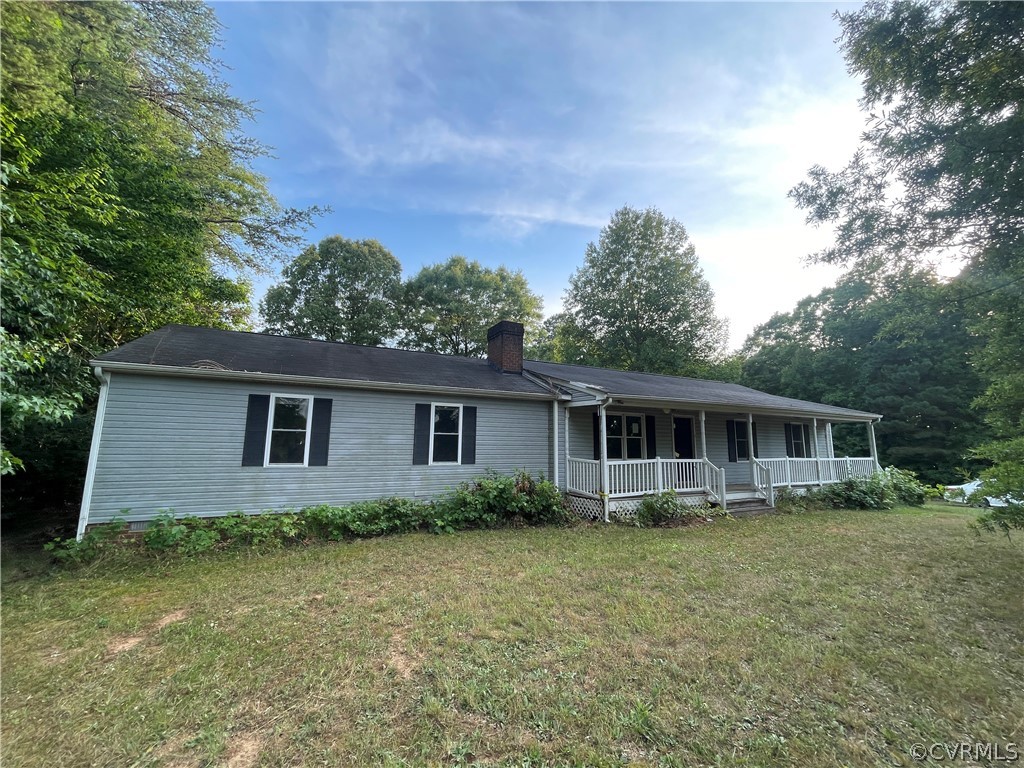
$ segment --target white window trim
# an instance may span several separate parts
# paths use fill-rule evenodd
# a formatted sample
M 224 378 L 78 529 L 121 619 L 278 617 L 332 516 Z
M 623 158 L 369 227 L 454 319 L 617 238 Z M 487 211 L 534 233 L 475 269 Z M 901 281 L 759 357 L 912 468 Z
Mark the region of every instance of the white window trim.
M 740 440 L 738 435 L 734 437 L 735 447 L 737 458 L 736 462 L 730 462 L 735 464 L 749 463 L 753 450 L 753 439 L 752 432 L 746 419 L 728 419 L 737 425 L 742 424 L 747 434 L 744 441 L 746 443 L 748 456 L 745 458 L 739 458 L 739 446 Z
M 625 441 L 627 437 L 625 428 L 627 416 L 632 417 L 639 417 L 640 421 L 641 429 L 640 437 L 641 441 L 641 458 L 638 460 L 648 460 L 647 451 L 646 418 L 646 414 L 641 413 L 618 411 L 606 411 L 606 418 L 614 416 L 621 416 L 623 425 L 623 433 L 619 438 L 622 442 L 623 455 L 625 456 L 626 452 L 626 445 Z M 613 459 L 609 458 L 608 461 L 635 461 L 639 459 Z M 607 435 L 607 420 L 606 423 L 606 440 L 615 436 Z M 604 450 L 607 452 L 607 445 Z
M 809 434 L 805 435 L 804 426 L 803 422 L 789 422 L 794 448 L 794 453 L 796 453 L 795 447 L 797 442 L 795 434 L 793 435 L 794 429 L 800 437 L 799 441 L 803 449 L 804 456 L 794 456 L 789 458 L 796 458 L 800 459 L 813 458 L 811 450 L 813 438 Z
M 464 423 L 463 420 L 463 404 L 449 403 L 437 402 L 439 403 L 431 403 L 429 440 L 429 450 L 428 465 L 433 466 L 453 466 L 462 464 L 462 439 Z M 437 407 L 458 408 L 457 458 L 457 461 L 434 461 L 435 415 L 435 410 Z M 444 434 L 453 434 L 451 433 L 441 433 Z
M 281 468 L 289 468 L 308 467 L 313 411 L 313 396 L 293 393 L 272 393 L 271 396 L 266 435 L 264 462 L 264 467 Z M 303 399 L 308 401 L 303 463 L 269 463 L 276 400 L 280 398 Z

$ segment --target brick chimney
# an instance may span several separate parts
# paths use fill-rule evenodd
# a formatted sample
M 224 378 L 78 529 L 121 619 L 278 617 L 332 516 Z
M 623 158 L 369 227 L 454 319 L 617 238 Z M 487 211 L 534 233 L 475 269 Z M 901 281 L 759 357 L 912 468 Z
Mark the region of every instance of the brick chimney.
M 523 350 L 524 328 L 522 324 L 510 321 L 501 321 L 489 329 L 487 334 L 488 344 L 488 350 L 487 359 L 491 366 L 504 373 L 522 373 L 523 367 Z

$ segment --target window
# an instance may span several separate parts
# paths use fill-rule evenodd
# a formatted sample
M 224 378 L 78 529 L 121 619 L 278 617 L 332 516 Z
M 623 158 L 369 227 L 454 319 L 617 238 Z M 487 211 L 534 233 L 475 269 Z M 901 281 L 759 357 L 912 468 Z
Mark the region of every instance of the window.
M 414 412 L 412 464 L 417 465 L 471 465 L 476 463 L 477 406 L 448 403 L 416 403 Z
M 431 419 L 432 428 L 431 432 L 430 459 L 430 464 L 461 463 L 461 443 L 462 405 L 433 404 Z
M 607 456 L 609 460 L 633 459 L 640 459 L 645 458 L 645 448 L 646 444 L 644 424 L 644 419 L 643 415 L 606 414 L 606 423 Z
M 786 423 L 785 429 L 787 456 L 791 458 L 810 458 L 812 455 L 812 444 L 809 425 L 797 423 Z
M 755 459 L 758 455 L 757 438 L 757 431 L 756 422 L 753 426 L 752 435 L 748 433 L 748 422 L 744 420 L 726 420 L 727 430 L 728 452 L 730 462 L 743 461 L 749 461 L 751 454 L 751 448 Z
M 268 421 L 268 434 L 265 465 L 307 465 L 310 441 L 309 437 L 312 413 L 312 397 L 273 395 L 271 399 L 270 417 Z

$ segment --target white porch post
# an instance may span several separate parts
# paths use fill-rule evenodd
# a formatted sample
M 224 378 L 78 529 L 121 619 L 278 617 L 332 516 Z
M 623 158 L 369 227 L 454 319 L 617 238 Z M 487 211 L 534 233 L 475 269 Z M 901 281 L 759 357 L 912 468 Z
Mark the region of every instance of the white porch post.
M 819 487 L 823 486 L 823 481 L 822 468 L 819 448 L 818 435 L 818 422 L 816 418 L 812 418 L 814 452 L 814 457 L 816 461 L 816 468 Z
M 748 452 L 749 464 L 750 484 L 752 488 L 756 488 L 756 480 L 754 458 L 753 423 L 753 418 L 752 413 L 748 412 L 747 416 L 748 428 Z
M 553 481 L 556 488 L 560 487 L 558 445 L 558 400 L 552 401 L 552 457 Z
M 877 447 L 876 442 L 873 422 L 869 421 L 867 425 L 868 430 L 869 446 L 870 455 L 874 462 L 876 470 L 880 470 L 880 465 L 878 461 Z
M 564 432 L 565 454 L 565 467 L 566 489 L 569 490 L 570 468 L 569 470 L 570 448 L 570 410 L 567 406 L 564 411 Z
M 604 518 L 606 522 L 610 522 L 609 477 L 607 451 L 606 418 L 606 404 L 602 403 L 599 408 L 600 461 L 601 483 L 601 494 L 604 512 Z
M 707 461 L 706 429 L 705 431 L 705 411 L 701 410 L 699 413 L 700 417 L 701 448 L 701 454 L 703 459 Z
M 826 446 L 828 458 L 833 459 L 835 458 L 832 431 L 832 422 L 826 422 Z

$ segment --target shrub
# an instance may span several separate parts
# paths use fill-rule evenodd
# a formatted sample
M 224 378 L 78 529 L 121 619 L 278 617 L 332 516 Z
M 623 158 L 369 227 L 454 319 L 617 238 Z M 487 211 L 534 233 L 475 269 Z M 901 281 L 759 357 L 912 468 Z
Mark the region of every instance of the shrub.
M 808 488 L 801 492 L 789 487 L 782 486 L 775 489 L 775 509 L 784 513 L 791 513 L 802 512 L 819 507 L 822 503 L 816 490 Z
M 366 537 L 409 532 L 420 528 L 427 516 L 428 505 L 422 502 L 396 497 L 370 501 L 358 502 L 348 506 L 337 506 L 321 505 L 302 509 L 301 514 L 307 532 L 314 537 L 335 540 L 357 537 Z
M 44 544 L 44 550 L 50 553 L 57 562 L 68 565 L 83 565 L 94 561 L 106 553 L 113 551 L 117 544 L 118 540 L 127 529 L 127 524 L 122 520 L 116 519 L 110 523 L 98 526 L 85 533 L 80 541 L 75 538 L 63 539 L 58 538 Z
M 672 491 L 667 491 L 660 494 L 644 496 L 636 513 L 635 524 L 642 528 L 689 524 L 693 522 L 715 516 L 725 516 L 725 512 L 718 508 L 713 508 L 705 502 L 696 505 L 687 502 Z
M 929 488 L 917 480 L 915 473 L 890 466 L 883 470 L 883 479 L 895 503 L 912 506 L 921 506 L 930 495 L 934 495 Z
M 815 496 L 825 505 L 835 508 L 858 509 L 889 509 L 898 504 L 919 506 L 923 504 L 928 495 L 926 487 L 917 480 L 914 473 L 891 466 L 869 478 L 851 478 L 841 482 L 824 486 Z
M 520 471 L 514 476 L 492 474 L 487 477 L 461 484 L 445 497 L 435 502 L 428 518 L 428 529 L 434 532 L 449 532 L 473 528 L 489 528 L 504 525 L 536 525 L 563 522 L 566 518 L 564 500 L 560 491 L 550 482 L 534 479 L 528 472 Z

